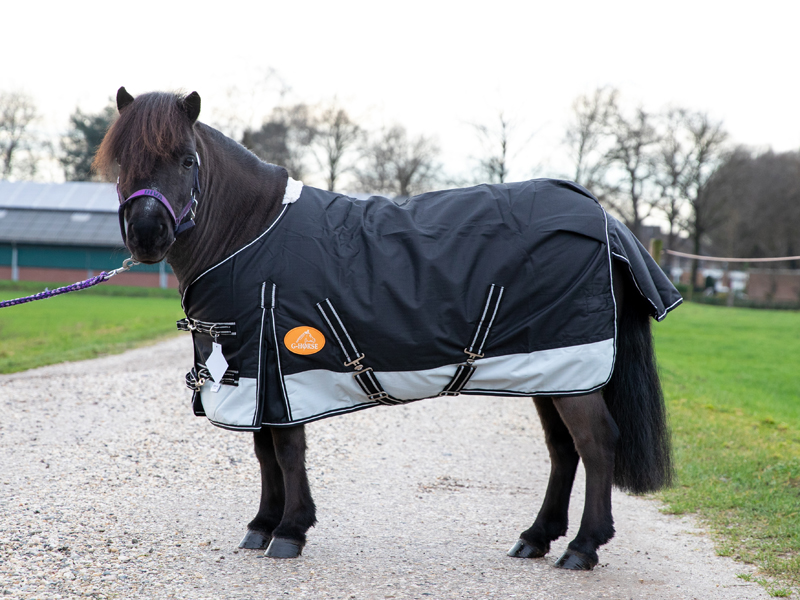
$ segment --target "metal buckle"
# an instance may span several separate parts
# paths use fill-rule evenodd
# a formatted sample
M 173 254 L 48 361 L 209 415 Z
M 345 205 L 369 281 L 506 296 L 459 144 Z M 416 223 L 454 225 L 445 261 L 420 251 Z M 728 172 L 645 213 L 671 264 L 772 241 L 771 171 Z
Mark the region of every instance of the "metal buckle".
M 193 370 L 186 374 L 185 380 L 187 387 L 195 392 L 199 392 L 203 386 L 207 382 L 206 378 L 197 376 L 193 368 Z
M 365 358 L 365 354 L 360 354 L 357 358 L 350 362 L 345 362 L 344 365 L 345 367 L 353 366 L 356 371 L 360 371 L 365 367 L 358 363 Z
M 437 395 L 439 396 L 456 396 L 460 395 L 460 392 L 446 391 L 444 390 Z
M 362 365 L 357 365 L 357 370 L 351 373 L 351 375 L 355 378 L 362 376 L 371 371 L 373 371 L 372 367 L 366 367 Z
M 379 401 L 385 398 L 389 397 L 388 393 L 384 391 L 381 391 L 381 392 L 373 394 L 368 395 L 368 399 L 371 401 Z
M 467 363 L 472 364 L 476 359 L 485 357 L 484 356 L 484 354 L 482 354 L 474 353 L 465 348 L 464 351 L 469 357 L 467 360 Z

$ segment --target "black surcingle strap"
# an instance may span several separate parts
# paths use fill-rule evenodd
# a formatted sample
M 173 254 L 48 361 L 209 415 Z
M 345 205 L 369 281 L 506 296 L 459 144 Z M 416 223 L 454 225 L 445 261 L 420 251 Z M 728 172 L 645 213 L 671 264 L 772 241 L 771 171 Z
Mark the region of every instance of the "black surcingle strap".
M 322 302 L 315 304 L 317 308 L 340 346 L 345 359 L 344 365 L 354 369 L 353 376 L 370 401 L 376 402 L 387 405 L 401 404 L 408 401 L 401 400 L 391 396 L 385 391 L 376 377 L 372 368 L 362 365 L 361 361 L 365 359 L 365 355 L 359 350 L 354 340 L 350 335 L 339 315 L 328 298 Z
M 236 322 L 207 322 L 187 317 L 176 322 L 177 329 L 183 331 L 195 332 L 207 334 L 215 338 L 219 336 L 228 335 L 236 336 Z
M 372 368 L 361 364 L 365 356 L 359 349 L 330 300 L 326 298 L 316 306 L 338 343 L 345 359 L 344 366 L 353 367 L 353 376 L 370 401 L 386 405 L 397 405 L 414 401 L 414 399 L 405 400 L 396 398 L 386 392 L 377 378 Z M 492 284 L 489 289 L 483 312 L 470 344 L 464 351 L 468 356 L 465 362 L 458 365 L 454 376 L 438 396 L 454 396 L 460 394 L 476 370 L 475 360 L 484 356 L 484 348 L 492 326 L 495 320 L 503 294 L 504 287 Z
M 483 358 L 485 345 L 492 326 L 495 320 L 505 287 L 492 284 L 489 289 L 483 311 L 470 345 L 463 350 L 468 356 L 465 362 L 459 364 L 453 378 L 438 396 L 444 396 L 459 395 L 476 371 L 475 359 Z

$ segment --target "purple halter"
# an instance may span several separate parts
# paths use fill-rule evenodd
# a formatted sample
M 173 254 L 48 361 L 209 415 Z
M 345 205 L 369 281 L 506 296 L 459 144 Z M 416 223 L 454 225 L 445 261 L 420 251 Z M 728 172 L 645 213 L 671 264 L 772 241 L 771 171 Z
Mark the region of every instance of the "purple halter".
M 196 152 L 196 162 L 194 166 L 194 183 L 191 193 L 191 200 L 183 209 L 177 217 L 165 196 L 156 190 L 150 189 L 141 189 L 136 191 L 126 199 L 122 196 L 119 186 L 119 182 L 117 182 L 117 190 L 120 202 L 120 205 L 118 210 L 120 229 L 124 245 L 127 245 L 127 237 L 125 228 L 124 209 L 127 203 L 138 197 L 152 197 L 161 203 L 167 210 L 171 216 L 174 222 L 174 238 L 184 231 L 194 227 L 194 212 L 196 208 L 200 192 L 199 175 L 199 169 L 200 161 L 199 156 Z M 182 223 L 183 219 L 188 215 L 191 215 L 189 220 Z

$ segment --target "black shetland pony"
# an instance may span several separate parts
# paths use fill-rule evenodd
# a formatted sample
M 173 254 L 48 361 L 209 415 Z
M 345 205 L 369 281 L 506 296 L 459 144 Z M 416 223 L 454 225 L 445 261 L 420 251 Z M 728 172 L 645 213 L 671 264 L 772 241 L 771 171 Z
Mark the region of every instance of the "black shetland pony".
M 136 260 L 150 264 L 167 258 L 184 290 L 197 276 L 252 241 L 278 217 L 288 177 L 286 169 L 263 162 L 234 141 L 198 121 L 201 100 L 197 92 L 185 96 L 163 93 L 144 94 L 134 99 L 123 87 L 117 93 L 118 119 L 109 130 L 95 158 L 95 168 L 109 176 L 118 175 L 120 197 L 123 201 L 139 189 L 155 190 L 163 196 L 143 195 L 125 201 L 122 213 L 127 246 Z M 613 277 L 618 315 L 618 348 L 613 377 L 603 390 L 577 397 L 535 397 L 534 402 L 544 430 L 551 460 L 551 472 L 543 504 L 532 526 L 522 533 L 508 555 L 523 558 L 541 558 L 549 552 L 551 542 L 567 532 L 569 496 L 580 459 L 587 473 L 585 505 L 579 531 L 555 566 L 568 569 L 592 569 L 598 562 L 597 548 L 614 537 L 611 503 L 611 484 L 635 493 L 651 492 L 671 483 L 670 447 L 663 399 L 654 358 L 648 310 L 626 271 L 615 264 Z M 266 427 L 254 433 L 255 453 L 261 465 L 262 493 L 258 513 L 249 524 L 241 548 L 267 548 L 267 556 L 279 558 L 298 557 L 316 517 L 305 468 L 305 432 L 302 426 Z M 177 236 L 185 227 L 188 216 L 196 225 Z M 198 178 L 198 159 L 203 161 Z

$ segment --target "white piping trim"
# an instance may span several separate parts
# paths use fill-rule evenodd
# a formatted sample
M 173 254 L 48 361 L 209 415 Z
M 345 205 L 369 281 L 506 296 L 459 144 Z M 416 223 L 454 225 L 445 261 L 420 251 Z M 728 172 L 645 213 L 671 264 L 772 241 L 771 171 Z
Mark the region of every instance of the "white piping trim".
M 253 420 L 253 426 L 259 426 L 258 420 L 262 420 L 263 407 L 262 397 L 263 399 L 262 388 L 263 377 L 262 372 L 263 359 L 262 355 L 264 335 L 264 329 L 266 310 L 264 302 L 265 294 L 266 282 L 263 282 L 261 293 L 261 308 L 262 312 L 260 334 L 259 339 L 258 362 L 258 375 L 256 383 L 256 388 L 257 392 L 256 399 L 256 408 Z
M 274 282 L 272 285 L 272 305 L 270 309 L 272 330 L 276 359 L 277 359 L 278 375 L 281 385 L 284 400 L 284 404 L 287 411 L 287 417 L 290 422 L 293 420 L 291 408 L 281 365 L 280 354 L 280 349 L 278 344 L 277 331 L 275 320 L 276 289 L 277 287 Z
M 659 313 L 657 307 L 649 297 L 645 294 L 643 292 L 636 281 L 630 261 L 625 257 L 616 253 L 612 253 L 614 257 L 627 264 L 632 279 L 640 295 L 648 301 L 654 309 L 655 315 L 654 317 L 657 322 L 661 322 L 669 312 L 679 305 L 685 300 L 681 297 L 671 305 L 665 308 L 663 312 Z
M 181 305 L 184 312 L 186 314 L 185 301 L 186 294 L 191 286 L 208 273 L 231 259 L 257 242 L 271 231 L 279 222 L 286 212 L 289 205 L 284 205 L 284 208 L 278 216 L 268 228 L 254 240 L 235 252 L 218 263 L 209 268 L 194 279 L 185 289 L 181 301 Z
M 678 300 L 668 307 L 665 308 L 666 313 L 679 305 L 684 301 L 684 297 L 682 297 L 678 299 Z
M 616 253 L 612 253 L 614 257 L 627 264 L 631 278 L 641 297 L 648 301 L 653 308 L 655 314 L 654 318 L 659 321 L 665 317 L 666 313 L 660 314 L 658 308 L 655 304 L 642 290 L 636 280 L 631 263 L 626 257 Z
M 237 386 L 222 385 L 219 390 L 215 392 L 211 391 L 213 382 L 206 381 L 199 392 L 203 409 L 206 415 L 212 422 L 226 425 L 232 428 L 251 429 L 256 427 L 255 422 L 258 416 L 258 381 L 253 378 L 240 377 Z
M 614 308 L 614 326 L 612 367 L 607 380 L 602 387 L 608 384 L 613 376 L 616 366 L 618 343 L 618 307 L 614 289 L 614 285 L 613 262 L 608 227 L 608 221 L 607 214 L 604 207 L 597 201 L 603 213 L 605 224 L 605 230 L 609 276 L 610 291 Z

